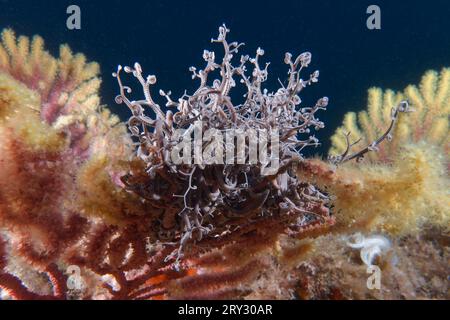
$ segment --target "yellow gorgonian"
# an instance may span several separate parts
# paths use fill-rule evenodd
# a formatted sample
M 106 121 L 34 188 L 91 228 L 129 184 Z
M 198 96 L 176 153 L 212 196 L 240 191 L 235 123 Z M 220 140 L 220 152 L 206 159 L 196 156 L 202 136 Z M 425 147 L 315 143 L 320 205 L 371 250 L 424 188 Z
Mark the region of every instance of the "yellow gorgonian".
M 87 63 L 84 54 L 73 54 L 70 48 L 66 45 L 61 45 L 59 58 L 54 57 L 44 49 L 44 41 L 40 36 L 34 36 L 31 41 L 26 35 L 17 37 L 12 29 L 6 29 L 1 33 L 0 52 L 0 73 L 6 73 L 23 83 L 29 88 L 39 93 L 42 101 L 42 105 L 47 104 L 58 110 L 67 109 L 62 112 L 66 114 L 70 111 L 82 113 L 96 109 L 100 100 L 98 94 L 101 81 L 98 77 L 100 67 L 96 62 Z M 42 112 L 50 111 L 46 106 Z
M 9 125 L 16 128 L 23 127 L 22 134 L 38 145 L 44 143 L 45 139 L 37 139 L 36 131 L 49 132 L 48 128 L 39 131 L 38 128 L 50 127 L 55 133 L 61 133 L 69 138 L 71 146 L 80 154 L 89 148 L 91 153 L 104 153 L 113 140 L 118 144 L 110 153 L 112 157 L 121 156 L 128 152 L 129 142 L 124 125 L 120 123 L 119 118 L 107 109 L 100 105 L 99 89 L 101 82 L 99 75 L 100 68 L 97 62 L 88 62 L 85 56 L 80 53 L 73 53 L 68 45 L 60 45 L 59 57 L 55 57 L 45 50 L 43 39 L 39 36 L 35 36 L 31 39 L 25 36 L 18 36 L 10 29 L 6 29 L 1 33 L 0 50 L 0 120 L 11 121 L 11 117 L 19 115 L 20 120 Z M 8 125 L 3 121 L 3 127 Z
M 383 90 L 379 88 L 370 88 L 368 94 L 368 105 L 367 110 L 358 113 L 350 112 L 346 114 L 342 125 L 331 138 L 332 146 L 329 154 L 335 156 L 344 152 L 347 146 L 345 134 L 351 132 L 351 142 L 361 138 L 360 144 L 370 144 L 383 134 L 388 127 L 391 120 L 391 109 L 403 100 L 408 100 L 415 112 L 400 115 L 395 129 L 393 133 L 393 141 L 380 144 L 378 152 L 371 152 L 366 156 L 375 161 L 390 161 L 395 152 L 402 146 L 408 143 L 417 143 L 421 141 L 425 141 L 436 146 L 442 146 L 448 155 L 449 145 L 450 83 L 450 68 L 443 68 L 440 73 L 432 70 L 426 72 L 422 78 L 419 86 L 411 85 L 401 92 L 395 92 L 391 90 Z

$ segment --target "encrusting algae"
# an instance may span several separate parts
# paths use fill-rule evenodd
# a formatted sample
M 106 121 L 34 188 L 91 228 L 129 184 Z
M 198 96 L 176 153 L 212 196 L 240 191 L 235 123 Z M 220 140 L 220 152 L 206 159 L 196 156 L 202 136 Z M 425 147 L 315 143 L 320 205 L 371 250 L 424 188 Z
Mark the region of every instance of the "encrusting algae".
M 101 104 L 98 92 L 101 83 L 98 63 L 88 63 L 82 54 L 75 54 L 65 45 L 61 46 L 59 59 L 45 51 L 42 38 L 16 37 L 12 30 L 3 30 L 0 46 L 0 292 L 3 299 L 152 299 L 196 298 L 345 299 L 449 298 L 447 281 L 449 206 L 448 152 L 449 147 L 450 69 L 425 74 L 419 87 L 409 86 L 401 93 L 375 88 L 369 89 L 369 110 L 346 115 L 342 126 L 332 138 L 331 161 L 296 156 L 284 164 L 283 171 L 259 180 L 255 167 L 246 172 L 251 180 L 232 182 L 232 171 L 179 167 L 169 170 L 165 163 L 155 164 L 172 127 L 189 120 L 191 113 L 208 119 L 211 125 L 239 124 L 241 115 L 260 123 L 247 109 L 234 107 L 227 93 L 235 84 L 233 76 L 241 76 L 249 91 L 246 102 L 250 108 L 262 108 L 272 123 L 300 121 L 301 134 L 311 124 L 319 128 L 323 125 L 313 113 L 325 109 L 328 100 L 319 100 L 315 108 L 295 109 L 301 100 L 296 94 L 318 79 L 318 70 L 306 81 L 300 79 L 296 70 L 306 68 L 312 55 L 305 53 L 294 59 L 287 53 L 285 60 L 291 71 L 289 85 L 273 93 L 261 92 L 261 84 L 267 77 L 267 70 L 259 67 L 258 60 L 265 52 L 259 48 L 254 59 L 245 56 L 233 70 L 227 53 L 221 64 L 214 61 L 214 52 L 205 51 L 206 71 L 191 70 L 202 84 L 193 96 L 183 96 L 177 103 L 161 90 L 169 106 L 177 106 L 180 114 L 167 112 L 154 103 L 147 89 L 157 81 L 154 77 L 143 78 L 140 66 L 123 68 L 142 82 L 147 105 L 155 111 L 156 119 L 145 116 L 138 106 L 146 103 L 127 100 L 127 90 L 117 73 L 121 91 L 117 101 L 127 103 L 133 114 L 127 124 L 132 134 L 126 133 L 126 125 Z M 378 255 L 374 262 L 383 270 L 382 290 L 369 290 L 366 286 L 366 266 L 347 242 L 355 232 L 380 235 L 391 239 L 388 253 Z M 177 171 L 189 188 L 184 196 L 167 202 L 155 195 L 171 196 L 163 183 Z M 312 136 L 303 141 L 296 140 L 297 128 L 281 134 L 288 150 L 292 144 L 314 145 L 317 141 Z M 238 43 L 227 44 L 225 37 L 229 30 L 222 26 L 217 39 L 228 53 L 237 53 Z M 209 88 L 206 83 L 207 72 L 222 68 L 222 77 Z M 257 194 L 258 206 L 245 207 L 235 194 L 249 198 Z M 208 187 L 225 199 L 228 206 L 207 196 Z M 244 64 L 249 60 L 254 67 L 253 78 L 245 76 Z M 168 231 L 175 230 L 169 241 L 162 236 L 159 218 Z M 204 206 L 203 196 L 220 209 L 207 217 L 211 205 Z M 284 100 L 292 104 L 292 109 L 281 112 Z M 363 150 L 352 154 L 360 137 Z M 192 213 L 188 209 L 197 199 L 200 205 Z M 134 150 L 135 141 L 131 136 L 139 139 L 139 151 Z M 181 213 L 177 205 L 184 201 L 185 207 Z

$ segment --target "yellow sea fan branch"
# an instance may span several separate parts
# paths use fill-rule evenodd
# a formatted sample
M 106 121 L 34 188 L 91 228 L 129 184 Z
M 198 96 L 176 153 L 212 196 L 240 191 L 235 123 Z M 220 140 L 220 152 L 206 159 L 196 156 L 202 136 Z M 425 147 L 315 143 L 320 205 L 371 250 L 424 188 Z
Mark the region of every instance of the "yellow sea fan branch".
M 445 106 L 447 106 L 447 111 L 443 111 L 444 113 L 450 111 L 450 104 L 448 100 L 449 98 L 450 100 L 450 69 L 448 68 L 444 68 L 441 72 L 439 76 L 440 80 L 438 84 L 438 88 L 436 94 L 435 101 L 436 105 Z
M 6 69 L 9 64 L 9 56 L 7 52 L 4 47 L 0 45 L 0 69 Z
M 371 88 L 368 92 L 368 116 L 372 119 L 376 130 L 376 134 L 379 134 L 383 129 L 382 122 L 383 124 L 383 119 L 381 114 L 383 107 L 383 94 L 381 89 L 377 88 Z M 369 139 L 372 140 L 374 139 Z
M 6 50 L 10 56 L 14 56 L 16 53 L 16 37 L 14 31 L 10 29 L 7 29 L 3 31 L 1 36 L 3 45 Z
M 428 140 L 433 143 L 437 145 L 441 145 L 445 138 L 448 138 L 449 126 L 449 119 L 447 118 L 441 117 L 443 118 L 438 118 L 433 121 L 433 123 L 429 132 L 428 136 Z
M 424 99 L 424 101 L 427 105 L 431 105 L 433 104 L 436 92 L 438 79 L 438 75 L 436 71 L 431 70 L 426 72 L 424 76 L 423 76 L 420 84 L 419 87 Z
M 30 61 L 34 67 L 38 66 L 41 58 L 44 53 L 44 42 L 42 38 L 38 36 L 34 36 L 32 40 L 31 46 Z

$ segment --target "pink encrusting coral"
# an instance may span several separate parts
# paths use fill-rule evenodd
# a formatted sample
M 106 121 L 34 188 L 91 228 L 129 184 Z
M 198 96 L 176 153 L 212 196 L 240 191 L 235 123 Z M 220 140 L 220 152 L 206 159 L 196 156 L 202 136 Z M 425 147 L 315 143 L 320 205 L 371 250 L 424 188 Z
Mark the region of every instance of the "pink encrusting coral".
M 356 152 L 347 135 L 334 150 L 332 161 L 305 158 L 301 150 L 318 143 L 311 131 L 325 126 L 316 115 L 327 107 L 328 98 L 320 98 L 313 107 L 301 106 L 300 92 L 317 81 L 319 73 L 315 71 L 305 80 L 300 77 L 311 61 L 311 54 L 306 52 L 294 58 L 288 52 L 284 58 L 289 72 L 287 82 L 274 92 L 262 88 L 269 69 L 260 65 L 264 51 L 259 48 L 254 58 L 243 55 L 236 66 L 233 59 L 242 45 L 227 40 L 228 28 L 221 26 L 216 40 L 224 49 L 222 61 L 216 61 L 216 53 L 204 50 L 204 70 L 190 69 L 201 86 L 193 93 L 174 100 L 161 89 L 160 94 L 167 103 L 164 109 L 150 93 L 157 79 L 153 75 L 144 79 L 140 64 L 119 69 L 114 75 L 118 80 L 120 93 L 116 101 L 127 105 L 132 114 L 127 124 L 129 129 L 100 104 L 98 66 L 62 45 L 58 60 L 44 50 L 42 38 L 16 37 L 11 30 L 4 30 L 0 47 L 0 290 L 3 298 L 28 299 L 99 299 L 324 298 L 351 298 L 364 296 L 365 270 L 342 239 L 357 231 L 365 233 L 378 232 L 391 237 L 404 236 L 409 244 L 417 234 L 425 238 L 424 226 L 443 232 L 448 225 L 449 215 L 441 191 L 448 181 L 448 176 L 440 174 L 445 160 L 434 159 L 420 144 L 405 146 L 406 153 L 386 162 L 353 164 L 350 160 L 370 157 L 400 132 L 396 125 L 409 116 L 410 104 L 400 99 L 389 106 L 389 118 L 362 148 Z M 205 130 L 257 129 L 272 132 L 280 143 L 279 167 L 269 174 L 262 174 L 267 163 L 222 164 L 172 163 L 169 156 L 180 140 L 176 129 L 195 130 L 194 122 L 199 120 Z M 393 247 L 400 249 L 400 266 L 408 266 L 414 278 L 430 264 L 416 263 L 421 257 L 409 253 L 405 244 L 394 242 Z M 123 72 L 132 74 L 142 85 L 145 99 L 135 101 L 130 98 L 131 89 L 123 82 Z M 369 298 L 424 297 L 416 290 L 404 287 L 399 297 L 382 292 Z M 243 101 L 236 103 L 229 95 L 239 80 L 247 91 Z M 426 291 L 425 297 L 445 297 L 439 277 Z M 398 266 L 384 269 L 392 281 L 386 287 L 403 282 Z M 446 256 L 446 249 L 418 246 L 421 253 Z M 338 273 L 345 270 L 357 276 L 351 281 Z M 435 258 L 437 274 L 442 275 L 442 259 Z M 341 271 L 330 270 L 329 263 L 335 263 Z M 389 261 L 384 257 L 377 257 L 388 267 Z M 253 66 L 251 75 L 247 74 L 247 65 Z

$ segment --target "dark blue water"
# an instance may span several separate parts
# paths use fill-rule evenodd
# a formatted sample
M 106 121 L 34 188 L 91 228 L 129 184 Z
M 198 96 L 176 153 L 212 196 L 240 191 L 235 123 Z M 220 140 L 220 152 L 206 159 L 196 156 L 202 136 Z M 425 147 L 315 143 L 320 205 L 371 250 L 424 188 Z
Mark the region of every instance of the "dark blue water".
M 253 53 L 259 45 L 266 50 L 265 59 L 271 61 L 269 86 L 275 89 L 278 77 L 282 79 L 286 74 L 286 67 L 283 63 L 284 51 L 291 51 L 294 55 L 306 50 L 314 53 L 311 70 L 320 69 L 321 75 L 319 83 L 306 91 L 302 97 L 305 103 L 313 103 L 319 97 L 325 95 L 330 98 L 330 110 L 320 116 L 328 126 L 317 134 L 324 146 L 315 151 L 322 153 L 329 148 L 329 137 L 341 122 L 344 114 L 350 110 L 360 110 L 366 107 L 366 92 L 369 87 L 376 86 L 401 90 L 409 83 L 417 83 L 426 70 L 450 66 L 450 1 L 399 1 L 336 0 L 332 1 L 295 0 L 291 1 L 141 1 L 130 0 L 88 1 L 72 0 L 44 1 L 0 0 L 0 29 L 11 27 L 19 34 L 31 35 L 40 34 L 46 41 L 47 48 L 56 56 L 59 43 L 68 43 L 75 52 L 81 52 L 101 64 L 103 81 L 102 92 L 103 103 L 108 105 L 125 119 L 128 114 L 127 110 L 114 104 L 117 87 L 115 80 L 110 76 L 118 64 L 131 64 L 138 60 L 147 73 L 157 74 L 159 88 L 172 90 L 175 97 L 182 94 L 185 88 L 194 89 L 188 69 L 190 65 L 203 66 L 201 55 L 204 49 L 211 48 L 220 49 L 209 44 L 210 37 L 217 37 L 217 27 L 224 22 L 231 30 L 230 39 L 247 43 L 243 52 Z M 82 30 L 69 31 L 66 27 L 66 7 L 71 4 L 79 4 L 82 14 Z M 366 9 L 372 3 L 381 7 L 381 30 L 367 30 L 366 25 Z

